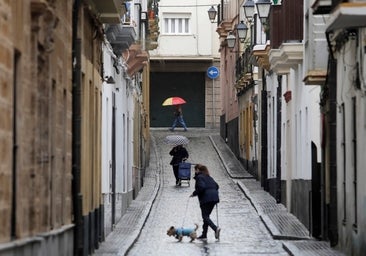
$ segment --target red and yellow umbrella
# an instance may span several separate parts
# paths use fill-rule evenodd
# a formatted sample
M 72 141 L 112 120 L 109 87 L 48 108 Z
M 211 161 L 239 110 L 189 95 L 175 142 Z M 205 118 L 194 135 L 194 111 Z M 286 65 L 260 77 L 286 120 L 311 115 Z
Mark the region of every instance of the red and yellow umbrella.
M 164 101 L 162 105 L 165 106 L 176 105 L 180 105 L 185 103 L 187 102 L 183 99 L 179 97 L 170 97 L 165 100 Z

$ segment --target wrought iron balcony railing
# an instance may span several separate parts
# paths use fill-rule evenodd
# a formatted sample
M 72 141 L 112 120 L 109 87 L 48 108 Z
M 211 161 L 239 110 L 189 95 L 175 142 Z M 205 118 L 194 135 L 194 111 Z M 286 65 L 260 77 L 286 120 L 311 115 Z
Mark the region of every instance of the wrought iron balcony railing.
M 245 85 L 242 83 L 245 83 L 252 79 L 252 70 L 253 66 L 251 62 L 251 47 L 247 47 L 240 57 L 238 59 L 236 62 L 236 68 L 235 66 L 236 74 L 236 82 L 240 87 L 240 84 Z

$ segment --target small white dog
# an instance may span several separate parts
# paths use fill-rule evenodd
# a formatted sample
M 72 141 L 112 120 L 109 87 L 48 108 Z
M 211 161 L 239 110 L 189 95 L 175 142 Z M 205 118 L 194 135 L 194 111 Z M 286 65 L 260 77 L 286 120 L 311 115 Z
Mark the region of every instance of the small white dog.
M 167 231 L 167 235 L 170 236 L 175 236 L 176 240 L 177 238 L 179 242 L 182 241 L 183 237 L 183 236 L 187 236 L 191 238 L 190 242 L 192 242 L 197 238 L 197 234 L 196 232 L 198 228 L 198 226 L 199 225 L 195 224 L 195 228 L 176 228 L 173 226 L 170 227 Z

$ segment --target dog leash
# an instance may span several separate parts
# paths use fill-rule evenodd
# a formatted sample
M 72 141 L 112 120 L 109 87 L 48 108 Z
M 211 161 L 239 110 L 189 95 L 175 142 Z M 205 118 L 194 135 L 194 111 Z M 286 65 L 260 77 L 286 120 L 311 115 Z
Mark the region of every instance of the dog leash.
M 190 197 L 189 196 L 186 204 L 186 206 L 185 211 L 182 223 L 182 229 L 184 226 L 184 224 L 187 213 L 189 201 Z

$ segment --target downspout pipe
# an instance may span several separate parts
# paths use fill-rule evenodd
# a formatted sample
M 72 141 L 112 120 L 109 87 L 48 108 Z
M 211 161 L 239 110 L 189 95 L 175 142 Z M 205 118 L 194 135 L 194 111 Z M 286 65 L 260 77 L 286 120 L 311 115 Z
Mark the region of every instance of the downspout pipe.
M 267 153 L 268 141 L 267 126 L 268 122 L 267 117 L 268 119 L 267 110 L 267 93 L 266 78 L 264 69 L 262 69 L 262 81 L 261 102 L 261 155 L 261 185 L 267 192 L 268 190 L 268 183 L 267 179 L 268 177 L 267 173 L 268 151 Z
M 81 39 L 77 37 L 78 31 L 79 12 L 81 4 L 81 0 L 75 0 L 73 5 L 72 28 L 72 95 L 72 173 L 73 177 L 72 182 L 72 191 L 73 211 L 75 228 L 74 229 L 74 255 L 82 255 L 83 249 L 83 238 L 82 231 L 83 233 L 82 210 L 82 200 L 80 180 L 81 174 Z
M 330 38 L 330 32 L 327 30 L 325 33 L 328 46 L 331 59 L 332 60 L 334 60 L 334 56 L 331 43 Z
M 277 136 L 276 143 L 276 187 L 275 198 L 277 203 L 281 203 L 281 178 L 282 174 L 281 172 L 282 168 L 281 163 L 281 140 L 282 142 L 281 133 L 281 127 L 282 119 L 281 115 L 282 111 L 282 103 L 281 99 L 282 85 L 282 75 L 278 75 L 277 80 L 278 78 L 278 82 L 277 103 L 277 131 L 276 138 Z
M 339 237 L 337 225 L 338 221 L 337 202 L 337 133 L 336 135 L 337 127 L 337 113 L 338 109 L 337 104 L 337 80 L 337 62 L 335 59 L 331 59 L 331 70 L 331 74 L 329 78 L 329 110 L 327 114 L 328 123 L 327 124 L 327 128 L 329 129 L 328 142 L 327 148 L 329 156 L 328 162 L 329 182 L 329 194 L 330 194 L 328 211 L 329 221 L 329 229 L 328 231 L 330 243 L 332 247 L 336 246 L 338 243 L 338 237 Z

